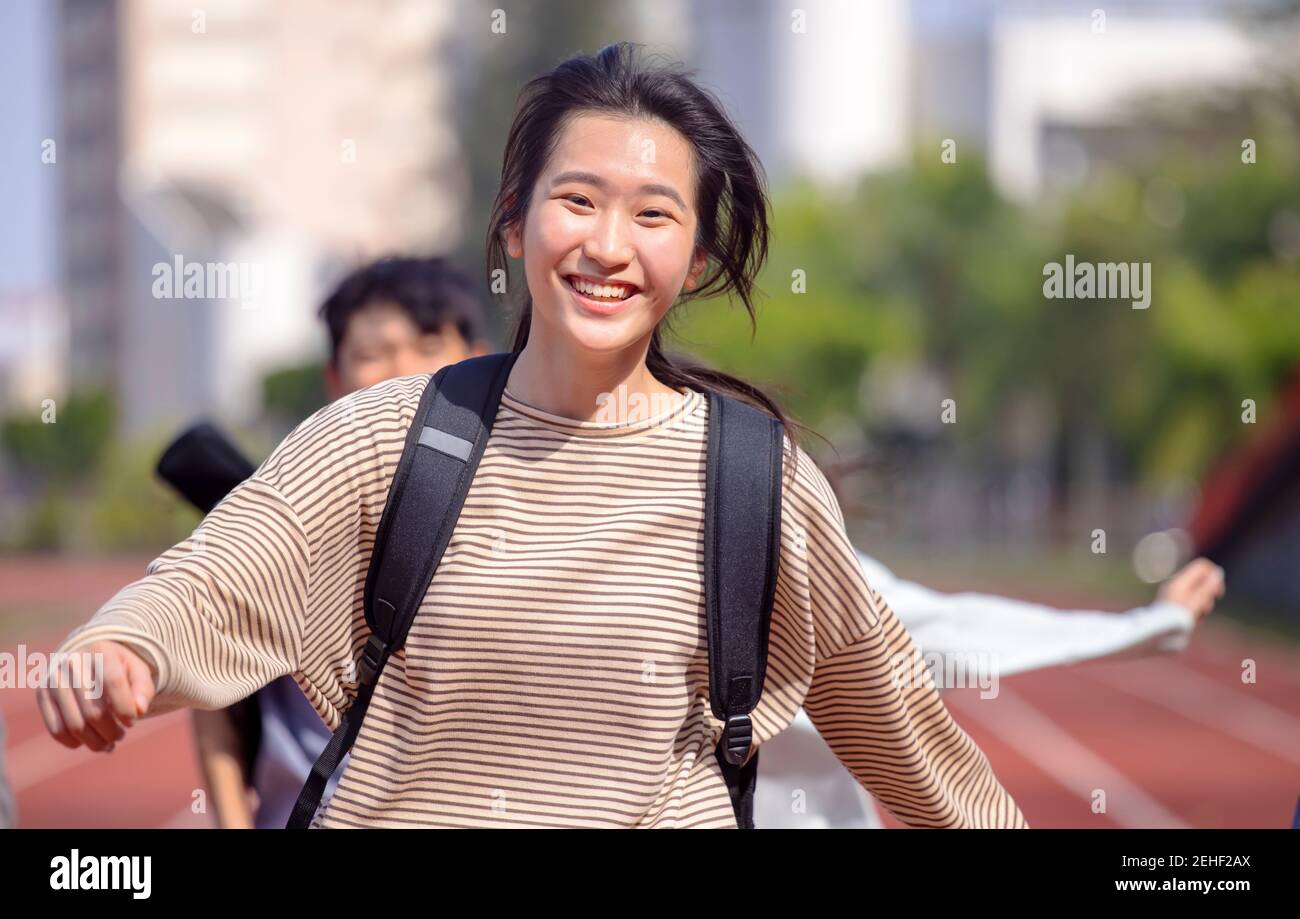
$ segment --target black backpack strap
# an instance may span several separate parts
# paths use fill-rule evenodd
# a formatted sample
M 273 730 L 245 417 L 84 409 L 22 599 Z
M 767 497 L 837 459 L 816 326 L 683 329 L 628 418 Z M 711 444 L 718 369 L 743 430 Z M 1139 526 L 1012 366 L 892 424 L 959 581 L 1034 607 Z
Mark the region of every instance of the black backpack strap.
M 733 398 L 710 391 L 704 541 L 704 572 L 709 657 L 710 699 L 713 715 L 724 722 L 724 730 L 715 753 L 730 790 L 739 828 L 753 828 L 752 809 L 758 754 L 750 755 L 752 744 L 751 714 L 761 698 L 767 659 L 769 628 L 780 559 L 781 489 L 784 444 L 782 423 L 763 412 Z
M 390 656 L 401 648 L 453 532 L 488 439 L 504 388 L 518 351 L 475 357 L 444 368 L 432 377 L 421 398 L 392 482 L 377 532 L 365 587 L 365 617 L 371 633 L 358 663 L 358 692 L 304 785 L 286 828 L 300 829 L 309 827 L 330 777 L 354 743 L 379 677 Z

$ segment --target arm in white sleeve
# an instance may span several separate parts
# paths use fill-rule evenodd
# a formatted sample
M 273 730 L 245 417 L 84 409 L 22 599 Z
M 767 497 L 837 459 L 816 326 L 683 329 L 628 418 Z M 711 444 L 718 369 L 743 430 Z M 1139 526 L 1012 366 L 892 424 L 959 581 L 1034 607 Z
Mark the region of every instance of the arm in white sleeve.
M 1196 621 L 1192 611 L 1167 600 L 1121 613 L 1086 610 L 1065 610 L 999 596 L 969 592 L 946 594 L 897 577 L 882 564 L 859 551 L 857 555 L 868 580 L 886 599 L 923 653 L 947 655 L 973 652 L 987 654 L 997 662 L 998 672 L 1004 676 L 1023 671 L 1098 659 L 1132 657 L 1185 649 Z

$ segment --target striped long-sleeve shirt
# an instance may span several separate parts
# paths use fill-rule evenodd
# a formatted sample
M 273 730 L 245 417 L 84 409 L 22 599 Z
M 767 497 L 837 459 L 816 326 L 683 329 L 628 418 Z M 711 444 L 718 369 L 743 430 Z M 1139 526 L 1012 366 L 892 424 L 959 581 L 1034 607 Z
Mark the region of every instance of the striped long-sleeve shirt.
M 702 580 L 707 398 L 688 389 L 679 405 L 645 420 L 614 424 L 563 418 L 528 405 L 507 389 L 458 523 L 406 641 L 384 670 L 336 793 L 317 819 L 317 826 L 735 827 L 733 807 L 713 751 L 723 726 L 710 712 L 706 626 Z M 227 705 L 290 673 L 332 730 L 356 696 L 356 661 L 368 635 L 363 612 L 364 582 L 377 527 L 426 376 L 389 380 L 338 400 L 306 420 L 184 540 L 150 563 L 145 577 L 125 587 L 64 642 L 61 651 L 98 639 L 117 639 L 141 653 L 156 671 L 155 711 Z M 913 643 L 880 595 L 865 580 L 828 481 L 804 452 L 787 441 L 780 562 L 763 696 L 753 715 L 755 747 L 786 728 L 802 705 L 843 765 L 903 822 L 914 826 L 1022 827 L 1026 821 L 982 754 L 946 711 Z

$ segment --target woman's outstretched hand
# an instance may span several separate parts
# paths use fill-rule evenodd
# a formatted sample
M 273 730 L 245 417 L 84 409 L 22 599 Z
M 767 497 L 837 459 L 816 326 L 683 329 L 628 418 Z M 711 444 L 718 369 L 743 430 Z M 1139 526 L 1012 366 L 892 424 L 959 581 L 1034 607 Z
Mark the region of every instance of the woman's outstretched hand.
M 112 641 L 98 641 L 66 653 L 65 660 L 56 669 L 52 664 L 46 685 L 37 689 L 38 706 L 48 731 L 60 743 L 72 749 L 84 745 L 95 752 L 111 752 L 130 727 L 149 710 L 156 692 L 153 670 L 144 659 L 125 645 Z

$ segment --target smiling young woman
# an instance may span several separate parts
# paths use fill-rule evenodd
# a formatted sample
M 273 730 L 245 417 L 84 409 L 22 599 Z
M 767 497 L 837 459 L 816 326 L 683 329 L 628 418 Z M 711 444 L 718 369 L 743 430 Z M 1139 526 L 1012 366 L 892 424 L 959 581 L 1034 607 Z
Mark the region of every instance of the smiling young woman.
M 707 256 L 694 245 L 698 224 L 694 203 L 690 147 L 676 130 L 661 122 L 596 113 L 574 113 L 557 126 L 555 150 L 533 183 L 528 209 L 502 230 L 510 257 L 524 258 L 526 283 L 530 296 L 524 341 L 509 384 L 513 393 L 560 415 L 587 420 L 596 412 L 598 395 L 623 387 L 632 395 L 684 397 L 649 372 L 644 357 L 654 333 L 683 290 L 696 287 Z M 548 371 L 554 367 L 570 368 L 564 375 Z
M 753 317 L 753 281 L 767 253 L 767 204 L 760 163 L 718 103 L 677 66 L 645 64 L 632 46 L 621 44 L 566 61 L 524 87 L 508 138 L 488 240 L 490 271 L 522 258 L 524 274 L 511 373 L 458 520 L 404 645 L 383 670 L 339 787 L 317 819 L 320 826 L 736 827 L 738 819 L 715 751 L 724 726 L 711 712 L 703 562 L 710 391 L 741 399 L 785 425 L 779 559 L 762 696 L 752 715 L 752 751 L 789 726 L 801 705 L 844 766 L 903 821 L 913 826 L 1024 827 L 1024 818 L 970 738 L 953 722 L 928 678 L 900 687 L 894 666 L 915 672 L 921 655 L 882 597 L 867 584 L 827 479 L 798 445 L 790 422 L 768 395 L 745 381 L 668 356 L 659 336 L 675 305 L 701 296 L 735 295 Z M 357 654 L 368 638 L 362 599 L 378 521 L 427 378 L 415 375 L 380 383 L 340 400 L 308 419 L 182 543 L 151 564 L 148 576 L 120 592 L 62 648 L 95 645 L 144 704 L 123 691 L 101 712 L 62 692 L 40 698 L 49 730 L 66 743 L 104 749 L 144 710 L 222 706 L 290 673 L 332 730 L 357 696 Z M 664 406 L 645 419 L 594 420 L 616 390 Z

